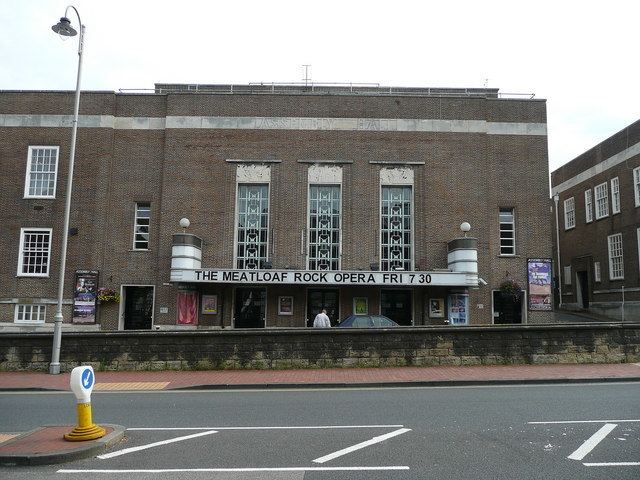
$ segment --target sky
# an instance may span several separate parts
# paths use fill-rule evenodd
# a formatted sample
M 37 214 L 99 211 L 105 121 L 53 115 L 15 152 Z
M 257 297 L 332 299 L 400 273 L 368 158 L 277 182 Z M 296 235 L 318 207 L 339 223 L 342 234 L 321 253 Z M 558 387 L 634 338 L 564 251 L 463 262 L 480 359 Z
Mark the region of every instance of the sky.
M 301 82 L 305 76 L 303 65 L 310 64 L 309 76 L 313 82 L 347 82 L 412 87 L 498 87 L 502 93 L 523 93 L 547 100 L 549 159 L 551 172 L 640 118 L 640 71 L 638 25 L 640 2 L 636 0 L 472 1 L 390 0 L 256 1 L 74 0 L 86 30 L 82 75 L 82 90 L 153 89 L 155 83 L 246 84 L 252 82 Z M 0 90 L 74 90 L 77 70 L 77 39 L 61 40 L 50 28 L 64 13 L 68 3 L 55 0 L 0 0 Z M 72 25 L 78 27 L 77 17 L 70 11 Z

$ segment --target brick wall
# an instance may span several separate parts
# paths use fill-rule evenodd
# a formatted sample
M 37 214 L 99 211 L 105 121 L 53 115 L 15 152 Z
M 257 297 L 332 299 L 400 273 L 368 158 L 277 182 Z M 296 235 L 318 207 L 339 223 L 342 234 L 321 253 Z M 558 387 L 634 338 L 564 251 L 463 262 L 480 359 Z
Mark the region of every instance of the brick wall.
M 601 324 L 578 326 L 439 327 L 426 329 L 410 328 L 353 331 L 337 329 L 325 330 L 304 329 L 246 331 L 232 330 L 209 332 L 150 332 L 66 333 L 62 340 L 61 369 L 67 371 L 80 364 L 90 364 L 100 370 L 225 369 L 254 369 L 397 366 L 527 364 L 566 363 L 612 363 L 640 361 L 640 324 Z M 50 360 L 52 336 L 44 334 L 0 334 L 0 370 L 8 371 L 31 370 L 46 371 Z

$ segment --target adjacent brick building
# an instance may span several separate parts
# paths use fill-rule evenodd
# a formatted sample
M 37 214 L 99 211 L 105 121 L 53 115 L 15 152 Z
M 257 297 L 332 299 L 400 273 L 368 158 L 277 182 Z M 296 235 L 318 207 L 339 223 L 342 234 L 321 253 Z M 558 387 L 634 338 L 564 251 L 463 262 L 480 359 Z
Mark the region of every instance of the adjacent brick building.
M 558 217 L 558 233 L 560 248 L 560 287 L 562 291 L 561 299 L 563 308 L 592 311 L 616 319 L 630 321 L 640 321 L 640 119 L 558 169 L 551 174 L 553 200 Z M 557 243 L 554 237 L 554 248 L 557 256 Z
M 545 101 L 525 98 L 501 98 L 496 89 L 412 89 L 279 86 L 211 86 L 157 85 L 154 94 L 87 92 L 82 93 L 75 165 L 65 296 L 65 328 L 114 330 L 143 328 L 306 327 L 323 306 L 334 324 L 351 313 L 384 314 L 405 325 L 543 322 L 551 320 L 550 282 L 546 281 L 551 253 L 548 200 L 548 170 Z M 0 322 L 5 329 L 46 329 L 54 314 L 68 162 L 73 93 L 4 91 L 0 93 L 0 201 L 1 209 Z M 94 313 L 95 287 L 109 288 L 122 297 L 119 302 L 101 302 Z M 499 292 L 504 281 L 516 284 L 516 293 Z M 464 221 L 471 225 L 468 233 L 459 230 Z

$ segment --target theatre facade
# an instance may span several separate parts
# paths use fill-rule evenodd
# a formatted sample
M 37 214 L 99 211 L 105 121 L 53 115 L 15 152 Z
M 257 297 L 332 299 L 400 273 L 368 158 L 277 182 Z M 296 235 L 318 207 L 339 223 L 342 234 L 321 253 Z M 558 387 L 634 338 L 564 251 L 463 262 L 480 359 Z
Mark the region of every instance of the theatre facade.
M 385 315 L 403 326 L 546 322 L 551 320 L 551 243 L 545 101 L 526 97 L 503 98 L 496 89 L 441 89 L 276 85 L 159 85 L 150 93 L 83 92 L 81 101 L 64 297 L 66 330 L 187 329 L 309 327 L 317 313 L 325 308 L 334 326 L 349 315 Z M 72 100 L 71 92 L 24 92 L 0 91 L 0 131 L 2 228 L 0 238 L 5 261 L 0 266 L 0 327 L 6 330 L 47 330 L 53 322 L 68 170 Z

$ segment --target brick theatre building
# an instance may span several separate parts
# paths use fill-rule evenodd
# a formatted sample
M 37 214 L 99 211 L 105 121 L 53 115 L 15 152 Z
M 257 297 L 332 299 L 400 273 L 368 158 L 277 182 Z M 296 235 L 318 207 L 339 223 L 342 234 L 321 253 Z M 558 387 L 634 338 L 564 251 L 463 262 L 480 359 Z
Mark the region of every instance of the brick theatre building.
M 159 85 L 150 93 L 83 92 L 81 97 L 64 298 L 65 329 L 177 329 L 306 327 L 323 307 L 334 325 L 350 314 L 382 314 L 402 325 L 533 323 L 551 321 L 551 232 L 549 218 L 546 101 L 526 97 L 502 98 L 497 89 L 448 89 L 275 85 Z M 73 93 L 48 91 L 1 91 L 0 96 L 0 202 L 1 208 L 0 328 L 36 331 L 50 328 L 55 309 L 70 143 Z

